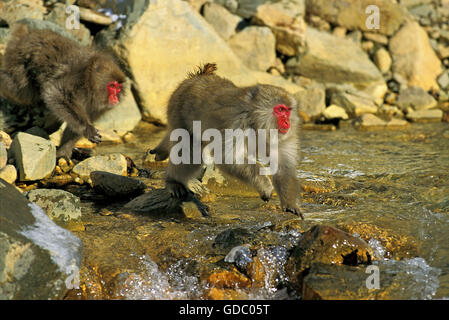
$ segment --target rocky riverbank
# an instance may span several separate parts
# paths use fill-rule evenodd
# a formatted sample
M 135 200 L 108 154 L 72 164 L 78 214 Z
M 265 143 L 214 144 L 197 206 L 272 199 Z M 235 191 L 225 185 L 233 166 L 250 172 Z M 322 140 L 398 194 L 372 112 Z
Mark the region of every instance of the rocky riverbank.
M 50 29 L 87 45 L 95 45 L 115 52 L 127 71 L 129 95 L 96 122 L 104 141 L 98 147 L 83 138 L 76 145 L 90 151 L 73 160 L 55 159 L 63 127 L 43 106 L 16 106 L 0 97 L 0 298 L 137 299 L 249 299 L 255 297 L 277 299 L 425 299 L 435 295 L 443 259 L 433 268 L 419 235 L 376 221 L 370 213 L 357 218 L 336 220 L 313 213 L 358 208 L 366 193 L 374 196 L 386 192 L 394 199 L 406 199 L 400 208 L 407 212 L 406 203 L 417 201 L 436 214 L 446 214 L 448 209 L 440 170 L 427 181 L 434 188 L 417 200 L 406 198 L 411 191 L 396 184 L 395 179 L 405 181 L 401 168 L 415 158 L 401 159 L 397 165 L 378 174 L 344 170 L 354 159 L 345 158 L 317 178 L 312 170 L 329 167 L 324 159 L 314 159 L 320 166 L 303 169 L 316 153 L 307 141 L 316 142 L 315 149 L 325 153 L 330 139 L 321 139 L 321 133 L 334 135 L 335 152 L 348 150 L 347 139 L 368 149 L 372 146 L 355 139 L 379 135 L 390 149 L 409 144 L 421 155 L 420 143 L 444 150 L 449 134 L 444 127 L 449 118 L 449 0 L 356 1 L 285 0 L 277 1 L 222 0 L 112 1 L 69 0 L 78 7 L 81 21 L 77 29 L 67 28 L 66 1 L 19 0 L 13 1 L 0 0 L 0 58 L 10 36 L 10 28 L 19 20 L 30 28 Z M 260 204 L 255 192 L 213 170 L 206 171 L 202 200 L 213 208 L 212 218 L 206 220 L 192 203 L 163 203 L 164 194 L 153 197 L 155 190 L 162 189 L 165 164 L 156 163 L 143 152 L 154 146 L 163 134 L 167 99 L 178 83 L 197 66 L 207 62 L 217 62 L 219 74 L 242 86 L 259 82 L 281 86 L 294 95 L 298 102 L 304 129 L 324 131 L 305 133 L 307 149 L 298 170 L 303 184 L 301 196 L 306 207 L 306 222 L 279 212 L 277 199 L 266 205 Z M 373 291 L 365 287 L 366 268 L 373 264 L 390 275 L 381 290 Z M 368 29 L 366 7 L 371 3 L 379 7 L 380 25 Z M 80 270 L 79 289 L 68 290 L 67 279 L 72 279 Z M 419 285 L 407 293 L 398 289 L 415 282 Z M 40 230 L 37 238 L 23 230 Z M 382 134 L 386 129 L 396 130 L 385 138 Z M 445 279 L 441 296 L 448 294 Z M 391 153 L 391 158 L 402 153 L 402 149 Z M 31 287 L 29 279 L 38 277 Z M 426 157 L 416 159 L 426 164 Z

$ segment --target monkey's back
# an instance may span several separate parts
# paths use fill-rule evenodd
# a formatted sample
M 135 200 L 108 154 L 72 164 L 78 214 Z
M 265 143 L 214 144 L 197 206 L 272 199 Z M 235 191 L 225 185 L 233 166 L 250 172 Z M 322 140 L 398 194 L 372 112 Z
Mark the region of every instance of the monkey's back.
M 233 121 L 228 124 L 228 119 L 246 119 L 245 114 L 251 109 L 246 100 L 244 99 L 247 88 L 240 88 L 228 80 L 214 74 L 194 76 L 183 81 L 174 92 L 171 97 L 168 105 L 167 116 L 169 125 L 173 128 L 191 128 L 193 121 L 201 121 L 206 124 L 213 124 L 201 128 L 204 130 L 213 127 L 218 129 L 225 128 L 230 128 L 241 125 Z M 226 113 L 226 117 L 222 116 Z
M 38 82 L 44 82 L 49 79 L 57 77 L 71 70 L 78 69 L 83 66 L 76 66 L 77 61 L 84 61 L 83 57 L 89 55 L 89 52 L 74 41 L 49 30 L 32 30 L 19 36 L 13 36 L 7 46 L 3 59 L 2 68 L 17 80 Z

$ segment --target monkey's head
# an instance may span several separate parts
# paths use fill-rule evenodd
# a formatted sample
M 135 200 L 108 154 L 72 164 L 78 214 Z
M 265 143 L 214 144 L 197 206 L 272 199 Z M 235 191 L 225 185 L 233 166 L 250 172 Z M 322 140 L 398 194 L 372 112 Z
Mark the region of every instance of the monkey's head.
M 296 100 L 286 91 L 279 87 L 271 85 L 264 85 L 260 84 L 250 88 L 250 103 L 256 107 L 255 111 L 257 114 L 256 119 L 260 119 L 258 124 L 255 125 L 259 128 L 276 128 L 280 134 L 285 135 L 289 132 L 291 127 L 297 125 L 297 114 L 296 110 L 297 104 Z
M 126 76 L 121 70 L 113 58 L 106 54 L 98 54 L 93 57 L 90 70 L 91 70 L 91 85 L 94 89 L 95 99 L 102 105 L 107 108 L 111 108 L 120 102 L 124 92 L 123 84 L 126 80 Z

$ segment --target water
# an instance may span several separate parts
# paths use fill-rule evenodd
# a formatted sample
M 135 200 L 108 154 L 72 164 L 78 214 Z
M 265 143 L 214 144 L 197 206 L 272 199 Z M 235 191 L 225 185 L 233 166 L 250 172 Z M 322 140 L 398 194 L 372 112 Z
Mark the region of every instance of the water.
M 84 241 L 84 268 L 100 271 L 112 269 L 122 279 L 112 295 L 87 295 L 92 298 L 163 299 L 203 299 L 211 286 L 202 275 L 208 270 L 231 265 L 225 260 L 231 260 L 242 269 L 257 256 L 265 270 L 260 286 L 249 289 L 234 288 L 237 294 L 246 293 L 240 299 L 289 299 L 298 297 L 281 285 L 289 280 L 284 268 L 288 253 L 301 237 L 301 233 L 317 223 L 341 227 L 350 225 L 361 226 L 350 233 L 372 235 L 367 239 L 386 275 L 395 273 L 401 282 L 401 289 L 395 293 L 405 299 L 441 299 L 449 297 L 449 241 L 447 233 L 449 222 L 449 126 L 443 123 L 413 125 L 401 131 L 384 131 L 360 132 L 349 127 L 332 132 L 302 131 L 301 154 L 302 159 L 297 172 L 305 189 L 302 193 L 302 209 L 306 219 L 304 222 L 290 214 L 280 213 L 277 198 L 264 205 L 254 191 L 240 184 L 232 183 L 226 186 L 208 185 L 216 196 L 209 204 L 213 209 L 212 218 L 206 219 L 197 214 L 187 214 L 187 217 L 152 217 L 136 215 L 122 215 L 117 211 L 121 204 L 99 204 L 83 201 L 83 223 L 88 226 L 84 232 L 74 232 Z M 121 145 L 100 145 L 95 153 L 121 152 L 131 157 L 139 167 L 144 166 L 144 152 L 157 144 L 164 133 L 164 129 L 142 123 L 134 132 L 137 138 L 134 142 Z M 216 235 L 233 228 L 244 228 L 245 233 L 243 246 L 229 255 L 233 247 L 214 246 Z M 162 174 L 160 179 L 147 179 L 143 181 L 150 185 L 163 186 Z M 97 213 L 105 208 L 114 213 L 105 217 Z M 245 249 L 255 245 L 258 249 L 254 252 Z M 104 276 L 103 283 L 110 281 Z M 385 238 L 390 244 L 385 247 Z

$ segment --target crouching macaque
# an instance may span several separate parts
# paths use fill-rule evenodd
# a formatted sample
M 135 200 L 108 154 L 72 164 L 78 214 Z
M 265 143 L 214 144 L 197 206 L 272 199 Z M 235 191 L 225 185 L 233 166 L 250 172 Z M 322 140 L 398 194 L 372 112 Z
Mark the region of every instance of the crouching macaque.
M 67 122 L 67 126 L 63 134 L 60 146 L 57 153 L 58 157 L 71 157 L 73 148 L 77 140 L 83 136 L 96 144 L 101 141 L 101 137 L 97 129 L 93 126 L 93 122 L 104 112 L 119 102 L 123 93 L 122 84 L 127 79 L 112 57 L 93 48 L 83 47 L 75 42 L 49 30 L 33 30 L 29 31 L 25 25 L 18 24 L 14 28 L 11 40 L 8 42 L 0 72 L 0 96 L 22 105 L 36 105 L 42 102 L 59 120 Z
M 156 161 L 164 160 L 170 156 L 166 179 L 166 187 L 174 197 L 183 197 L 190 192 L 188 185 L 192 179 L 197 179 L 209 155 L 220 170 L 245 182 L 256 189 L 263 201 L 269 201 L 275 188 L 279 197 L 283 211 L 294 213 L 303 217 L 298 204 L 299 188 L 296 172 L 299 155 L 299 119 L 297 113 L 297 104 L 294 98 L 282 88 L 270 85 L 261 85 L 239 88 L 230 81 L 216 75 L 216 64 L 206 64 L 180 84 L 170 98 L 167 111 L 168 125 L 168 132 L 158 146 L 149 152 L 156 155 Z M 186 148 L 180 147 L 177 142 L 178 138 L 183 136 L 184 130 L 190 140 Z M 183 155 L 185 161 L 179 161 L 179 154 L 185 151 L 191 155 Z M 270 161 L 268 169 L 267 161 L 260 163 L 261 156 Z M 213 136 L 213 142 L 206 145 L 205 141 L 211 141 Z M 272 174 L 272 181 L 268 176 Z

